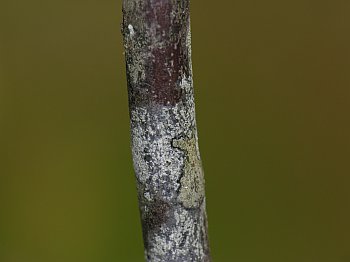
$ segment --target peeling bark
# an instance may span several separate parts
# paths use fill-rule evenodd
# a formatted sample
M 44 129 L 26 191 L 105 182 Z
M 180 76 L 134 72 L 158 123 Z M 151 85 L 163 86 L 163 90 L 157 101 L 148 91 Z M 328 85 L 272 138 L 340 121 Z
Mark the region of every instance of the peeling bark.
M 205 204 L 204 179 L 198 144 L 192 76 L 190 19 L 189 14 L 189 0 L 123 0 L 123 30 L 126 61 L 130 115 L 133 159 L 136 176 L 145 248 L 146 260 L 151 262 L 210 261 Z

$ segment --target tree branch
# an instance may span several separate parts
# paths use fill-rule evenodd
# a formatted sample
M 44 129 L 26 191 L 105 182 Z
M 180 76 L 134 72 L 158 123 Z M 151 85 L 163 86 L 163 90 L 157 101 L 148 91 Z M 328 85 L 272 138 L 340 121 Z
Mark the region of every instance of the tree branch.
M 198 140 L 195 116 L 195 110 L 192 78 L 189 0 L 123 0 L 123 30 L 126 60 L 130 115 L 131 121 L 132 151 L 137 183 L 146 257 L 147 261 L 155 262 L 190 261 L 210 261 L 205 204 L 204 177 L 198 147 Z

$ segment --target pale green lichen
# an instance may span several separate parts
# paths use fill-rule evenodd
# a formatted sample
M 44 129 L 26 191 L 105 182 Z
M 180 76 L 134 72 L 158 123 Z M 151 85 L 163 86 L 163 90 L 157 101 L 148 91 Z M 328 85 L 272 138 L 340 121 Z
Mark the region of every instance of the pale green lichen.
M 180 190 L 178 198 L 185 208 L 194 208 L 198 207 L 201 203 L 203 199 L 205 194 L 203 169 L 198 150 L 197 141 L 195 137 L 191 139 L 178 139 L 173 141 L 173 146 L 180 149 L 184 151 L 186 155 L 184 166 L 183 175 L 180 180 Z

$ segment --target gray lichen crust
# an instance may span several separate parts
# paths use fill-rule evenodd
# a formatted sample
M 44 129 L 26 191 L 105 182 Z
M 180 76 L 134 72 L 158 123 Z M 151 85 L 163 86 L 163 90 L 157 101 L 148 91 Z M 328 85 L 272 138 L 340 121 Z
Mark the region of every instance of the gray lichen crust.
M 123 30 L 126 59 L 131 127 L 133 161 L 137 183 L 145 248 L 146 260 L 153 262 L 163 262 L 210 261 L 205 204 L 204 181 L 201 161 L 198 148 L 192 75 L 189 6 L 189 0 L 123 0 Z

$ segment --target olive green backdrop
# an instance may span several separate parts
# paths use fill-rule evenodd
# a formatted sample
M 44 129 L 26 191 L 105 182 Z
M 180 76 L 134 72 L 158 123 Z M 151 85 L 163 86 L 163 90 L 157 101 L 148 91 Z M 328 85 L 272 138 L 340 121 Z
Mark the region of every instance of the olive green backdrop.
M 345 0 L 325 1 L 230 0 L 216 1 L 192 1 L 193 59 L 200 144 L 206 174 L 210 237 L 214 261 L 269 262 L 350 262 L 350 126 L 349 122 L 350 104 L 350 2 Z M 121 0 L 0 0 L 0 262 L 143 262 L 143 249 L 129 140 L 129 125 L 124 60 L 120 30 L 121 14 Z

